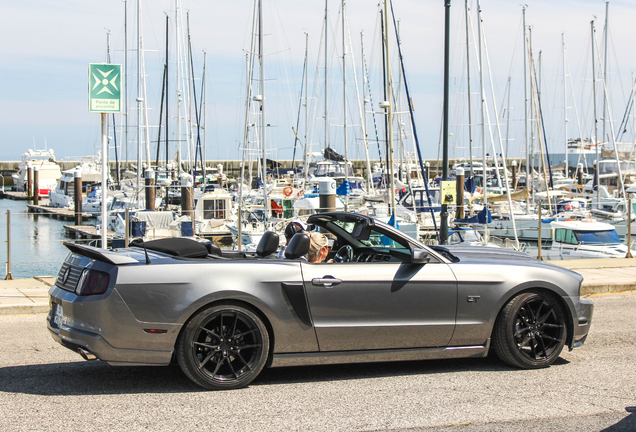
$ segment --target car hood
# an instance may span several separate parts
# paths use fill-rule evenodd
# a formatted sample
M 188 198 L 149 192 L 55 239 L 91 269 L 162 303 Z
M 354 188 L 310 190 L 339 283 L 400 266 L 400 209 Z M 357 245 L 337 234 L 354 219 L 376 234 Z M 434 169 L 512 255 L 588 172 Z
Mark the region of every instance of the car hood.
M 534 259 L 529 255 L 523 252 L 502 248 L 478 246 L 450 245 L 444 246 L 433 246 L 432 248 L 437 251 L 442 253 L 446 252 L 451 254 L 456 257 L 461 261 L 462 258 L 487 259 L 502 259 L 525 260 L 529 260 Z
M 560 273 L 569 275 L 580 282 L 583 278 L 580 274 L 574 271 L 545 261 L 539 260 L 523 252 L 502 248 L 498 248 L 479 246 L 466 246 L 458 245 L 456 246 L 432 246 L 433 249 L 441 253 L 447 257 L 451 256 L 455 258 L 454 262 L 459 263 L 488 263 L 492 264 L 492 260 L 497 260 L 499 264 L 508 263 L 512 265 L 521 265 L 547 269 Z

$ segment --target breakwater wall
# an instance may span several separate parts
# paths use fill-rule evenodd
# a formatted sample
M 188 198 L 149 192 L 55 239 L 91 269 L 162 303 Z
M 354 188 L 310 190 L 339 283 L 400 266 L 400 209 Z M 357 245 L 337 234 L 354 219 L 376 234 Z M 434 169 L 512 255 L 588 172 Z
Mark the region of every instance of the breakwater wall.
M 225 173 L 230 177 L 238 177 L 240 173 L 241 160 L 207 160 L 207 167 L 215 167 L 221 164 Z M 11 175 L 17 171 L 20 161 L 0 161 L 0 173 L 4 178 L 4 185 L 8 187 L 13 185 Z M 354 170 L 357 175 L 366 176 L 367 165 L 365 160 L 351 160 Z M 433 176 L 441 175 L 441 171 L 442 161 L 437 159 L 426 160 L 430 166 L 430 175 Z M 292 168 L 292 161 L 294 166 L 301 164 L 302 160 L 276 160 L 282 170 Z M 63 160 L 57 162 L 63 170 L 71 169 L 78 165 L 81 161 Z M 126 168 L 133 169 L 133 165 L 136 165 L 136 161 L 129 161 L 128 165 L 121 162 L 120 167 L 123 172 Z M 112 177 L 115 177 L 116 171 L 116 164 L 113 160 L 109 162 Z M 449 163 L 451 167 L 458 162 L 465 162 L 465 159 L 451 159 Z M 256 171 L 257 163 L 253 162 L 252 166 L 254 175 L 257 175 Z M 380 161 L 377 160 L 371 160 L 371 166 Z

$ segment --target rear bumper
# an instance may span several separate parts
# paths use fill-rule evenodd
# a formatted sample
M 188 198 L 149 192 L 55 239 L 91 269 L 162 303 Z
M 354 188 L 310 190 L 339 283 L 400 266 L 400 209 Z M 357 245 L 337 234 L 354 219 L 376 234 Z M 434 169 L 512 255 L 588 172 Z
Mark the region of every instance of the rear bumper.
M 100 335 L 67 327 L 62 324 L 58 328 L 52 321 L 50 314 L 47 320 L 47 326 L 54 340 L 63 346 L 79 354 L 79 350 L 83 349 L 94 355 L 98 359 L 113 365 L 154 365 L 158 366 L 170 364 L 172 356 L 172 351 L 159 351 L 123 349 L 113 347 Z
M 81 348 L 91 354 L 97 359 L 116 365 L 166 365 L 170 364 L 173 352 L 171 344 L 162 343 L 161 345 L 171 348 L 166 350 L 146 348 L 156 348 L 158 344 L 146 343 L 142 340 L 137 342 L 136 347 L 131 344 L 122 346 L 123 342 L 116 338 L 110 343 L 103 333 L 113 329 L 123 334 L 139 333 L 148 338 L 156 338 L 164 335 L 144 335 L 139 326 L 122 325 L 129 321 L 135 322 L 132 317 L 120 314 L 117 319 L 109 318 L 104 310 L 78 298 L 75 294 L 62 290 L 55 285 L 49 290 L 50 298 L 50 307 L 47 319 L 47 327 L 55 341 L 67 348 L 79 353 Z M 56 319 L 56 312 L 63 307 L 63 318 Z M 112 346 L 113 341 L 120 346 Z
M 94 355 L 97 359 L 102 360 L 114 365 L 156 365 L 158 366 L 171 364 L 172 351 L 159 351 L 137 350 L 115 348 L 110 345 L 99 335 L 66 327 L 62 325 L 58 328 L 54 327 L 49 320 L 47 326 L 54 340 L 63 346 L 79 354 L 79 350 L 83 349 Z

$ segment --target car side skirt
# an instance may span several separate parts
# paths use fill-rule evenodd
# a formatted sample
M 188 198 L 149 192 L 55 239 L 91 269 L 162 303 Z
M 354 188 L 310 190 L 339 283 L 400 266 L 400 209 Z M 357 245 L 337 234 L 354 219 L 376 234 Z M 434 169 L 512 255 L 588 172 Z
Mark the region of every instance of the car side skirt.
M 490 337 L 484 345 L 447 347 L 404 349 L 348 351 L 274 354 L 272 360 L 271 367 L 301 366 L 351 363 L 382 362 L 460 358 L 479 357 L 487 357 L 490 345 Z

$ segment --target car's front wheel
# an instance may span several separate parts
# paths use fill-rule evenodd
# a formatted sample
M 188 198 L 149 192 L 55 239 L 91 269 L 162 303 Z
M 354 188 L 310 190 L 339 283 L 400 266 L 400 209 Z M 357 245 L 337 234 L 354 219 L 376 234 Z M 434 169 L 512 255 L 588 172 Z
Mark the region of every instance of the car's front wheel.
M 186 375 L 197 384 L 203 387 L 216 390 L 241 388 L 248 385 L 261 371 L 266 363 L 269 351 L 269 338 L 267 330 L 261 319 L 251 310 L 242 306 L 225 304 L 223 305 L 214 305 L 199 312 L 187 324 L 177 344 L 177 358 L 180 366 Z
M 558 358 L 565 344 L 567 336 L 567 328 L 563 309 L 552 296 L 538 292 L 527 292 L 518 295 L 511 299 L 502 310 L 496 322 L 493 334 L 493 346 L 499 358 L 506 363 L 516 367 L 527 369 L 535 369 L 549 366 Z

